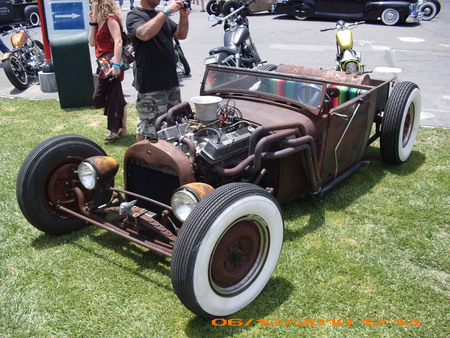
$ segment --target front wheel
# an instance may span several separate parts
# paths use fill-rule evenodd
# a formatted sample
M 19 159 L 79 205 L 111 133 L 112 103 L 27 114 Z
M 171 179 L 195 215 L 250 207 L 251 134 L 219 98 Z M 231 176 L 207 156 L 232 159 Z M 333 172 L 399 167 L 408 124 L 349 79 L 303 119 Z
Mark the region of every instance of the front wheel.
M 358 73 L 358 66 L 356 62 L 352 61 L 346 63 L 343 70 L 347 73 Z
M 221 317 L 230 315 L 242 309 L 254 300 L 264 288 L 275 268 L 281 251 L 283 236 L 283 220 L 278 202 L 267 192 L 257 185 L 245 183 L 231 183 L 218 188 L 206 196 L 193 211 L 183 225 L 173 251 L 171 266 L 171 274 L 172 284 L 177 295 L 183 304 L 194 313 L 203 317 Z
M 5 74 L 13 86 L 20 90 L 24 90 L 28 88 L 29 84 L 29 78 L 26 70 L 23 64 L 19 58 L 15 54 L 11 54 L 8 58 L 3 61 L 3 67 Z
M 222 9 L 220 4 L 215 0 L 209 0 L 206 6 L 206 10 L 209 15 L 216 15 L 216 16 L 220 15 Z
M 85 222 L 58 210 L 56 206 L 61 205 L 74 211 L 79 211 L 78 203 L 74 191 L 75 187 L 81 188 L 87 201 L 92 205 L 100 205 L 106 203 L 112 193 L 106 189 L 99 189 L 95 191 L 87 191 L 82 187 L 77 174 L 78 165 L 86 158 L 93 156 L 105 156 L 103 149 L 94 142 L 84 137 L 76 135 L 60 135 L 48 139 L 36 146 L 24 160 L 19 171 L 16 184 L 16 194 L 18 203 L 25 218 L 36 228 L 47 233 L 57 235 L 69 233 L 79 229 L 84 226 Z
M 421 98 L 420 91 L 417 85 L 411 82 L 400 82 L 394 88 L 387 102 L 382 120 L 382 125 L 380 141 L 380 148 L 382 159 L 389 164 L 400 164 L 406 161 L 410 156 L 417 134 L 420 121 L 421 105 Z
M 222 13 L 225 17 L 233 11 L 237 9 L 242 6 L 241 2 L 234 0 L 228 0 L 223 6 L 222 11 Z
M 397 24 L 400 19 L 400 15 L 398 11 L 392 8 L 387 8 L 389 9 L 386 9 L 382 12 L 381 17 L 382 22 L 386 25 L 393 25 Z

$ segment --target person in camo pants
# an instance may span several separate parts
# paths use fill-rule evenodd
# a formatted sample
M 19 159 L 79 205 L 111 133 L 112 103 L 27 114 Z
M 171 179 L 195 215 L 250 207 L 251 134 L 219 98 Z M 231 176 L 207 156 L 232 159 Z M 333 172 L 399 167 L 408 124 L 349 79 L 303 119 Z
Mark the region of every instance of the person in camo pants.
M 136 7 L 128 13 L 126 23 L 128 33 L 132 41 L 136 56 L 135 67 L 135 78 L 133 84 L 138 92 L 136 107 L 138 114 L 138 124 L 136 130 L 136 141 L 147 139 L 153 142 L 157 140 L 155 125 L 156 119 L 174 105 L 181 103 L 181 97 L 176 66 L 176 58 L 173 43 L 173 38 L 181 40 L 186 38 L 189 26 L 188 19 L 190 12 L 189 8 L 183 8 L 184 5 L 181 0 L 172 0 L 162 11 L 156 10 L 161 0 L 141 0 L 141 7 Z M 179 24 L 176 23 L 168 17 L 175 12 L 179 12 Z

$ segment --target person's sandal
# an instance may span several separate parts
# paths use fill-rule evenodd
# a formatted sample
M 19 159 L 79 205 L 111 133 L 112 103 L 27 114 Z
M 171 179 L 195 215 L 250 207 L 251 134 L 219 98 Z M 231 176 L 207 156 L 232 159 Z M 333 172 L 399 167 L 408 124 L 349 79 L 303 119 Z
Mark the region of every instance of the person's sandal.
M 111 132 L 111 133 L 107 135 L 104 139 L 105 141 L 109 141 L 112 142 L 116 140 L 119 136 L 117 133 L 113 132 Z

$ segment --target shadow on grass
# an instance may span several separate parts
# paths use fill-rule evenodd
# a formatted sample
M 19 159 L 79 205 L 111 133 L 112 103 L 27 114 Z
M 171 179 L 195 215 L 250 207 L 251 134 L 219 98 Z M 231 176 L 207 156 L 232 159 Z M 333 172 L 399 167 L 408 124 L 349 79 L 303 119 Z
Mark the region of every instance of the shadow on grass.
M 172 291 L 156 279 L 151 279 L 141 272 L 148 270 L 154 271 L 170 277 L 170 261 L 167 257 L 137 245 L 121 237 L 107 231 L 101 230 L 94 226 L 88 226 L 83 229 L 64 236 L 53 236 L 44 233 L 36 238 L 31 244 L 37 249 L 42 250 L 70 243 L 77 248 L 90 254 L 104 261 L 105 263 L 113 265 L 124 270 L 129 274 L 133 274 L 146 282 L 150 282 L 167 290 Z M 120 263 L 108 256 L 91 248 L 89 248 L 76 241 L 78 239 L 86 236 L 105 248 L 113 250 L 124 257 L 135 261 L 139 268 L 132 269 Z
M 285 240 L 293 240 L 303 237 L 324 225 L 326 221 L 325 216 L 325 210 L 343 210 L 352 204 L 362 196 L 366 194 L 371 190 L 388 174 L 392 174 L 405 177 L 405 179 L 423 165 L 426 159 L 425 155 L 417 151 L 413 151 L 408 161 L 400 165 L 388 165 L 381 160 L 378 147 L 371 146 L 367 150 L 363 159 L 371 161 L 371 166 L 361 168 L 351 176 L 333 188 L 325 195 L 320 200 L 309 197 L 289 203 L 283 207 L 285 220 L 287 222 L 296 220 L 309 215 L 309 219 L 303 227 L 293 230 L 288 228 L 285 232 Z
M 245 331 L 257 325 L 262 325 L 256 321 L 260 318 L 267 318 L 269 314 L 273 312 L 288 299 L 294 288 L 293 284 L 284 278 L 276 277 L 272 277 L 269 281 L 261 294 L 249 305 L 237 313 L 233 315 L 217 321 L 217 326 L 213 325 L 211 319 L 207 319 L 199 317 L 195 317 L 188 322 L 184 332 L 189 337 L 197 337 L 205 335 L 205 328 L 210 327 L 209 336 L 218 336 L 222 337 L 235 336 L 241 334 L 245 335 Z M 219 326 L 226 323 L 224 321 L 232 318 L 238 318 L 243 321 L 241 326 L 237 326 L 225 325 Z M 247 326 L 243 324 L 250 322 Z

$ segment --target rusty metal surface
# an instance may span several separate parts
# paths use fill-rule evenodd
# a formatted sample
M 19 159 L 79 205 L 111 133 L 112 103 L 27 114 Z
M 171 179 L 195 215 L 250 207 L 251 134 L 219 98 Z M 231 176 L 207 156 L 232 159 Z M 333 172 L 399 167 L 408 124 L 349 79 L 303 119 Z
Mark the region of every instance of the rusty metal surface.
M 180 185 L 190 183 L 195 181 L 194 172 L 191 164 L 187 155 L 164 140 L 160 140 L 154 143 L 149 142 L 147 139 L 134 144 L 127 151 L 125 155 L 124 162 L 125 163 L 130 159 L 137 159 L 142 161 L 147 164 L 152 165 L 152 164 L 173 169 L 177 174 L 180 181 Z M 124 176 L 127 177 L 126 174 L 127 167 L 125 164 L 124 168 Z
M 95 156 L 87 159 L 84 161 L 90 162 L 96 169 L 97 173 L 102 181 L 108 181 L 114 178 L 119 168 L 119 162 L 115 159 L 111 157 L 105 156 Z

